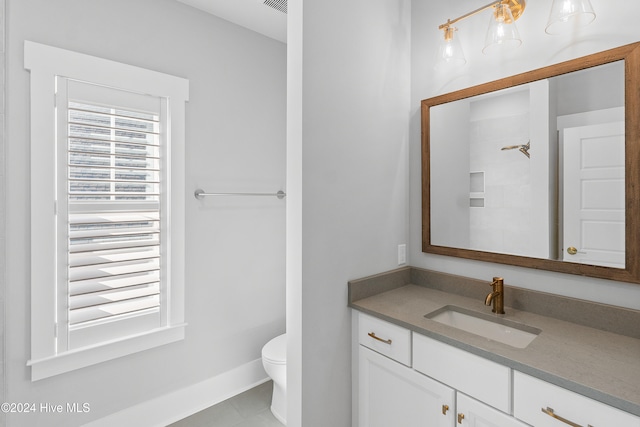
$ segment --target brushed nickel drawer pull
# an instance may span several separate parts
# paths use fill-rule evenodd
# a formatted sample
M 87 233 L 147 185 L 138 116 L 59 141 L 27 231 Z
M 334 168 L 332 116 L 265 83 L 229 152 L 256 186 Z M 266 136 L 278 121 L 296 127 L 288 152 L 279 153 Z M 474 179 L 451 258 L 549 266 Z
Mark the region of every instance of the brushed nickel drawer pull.
M 392 344 L 392 340 L 390 339 L 385 340 L 385 339 L 380 338 L 375 335 L 375 332 L 369 332 L 368 335 L 369 336 L 374 339 L 382 342 L 386 344 L 391 345 Z
M 552 417 L 553 418 L 565 423 L 573 427 L 582 427 L 582 426 L 555 414 L 553 409 L 549 407 L 545 408 L 541 408 L 541 411 L 546 414 Z M 594 427 L 590 425 L 589 425 L 586 427 Z

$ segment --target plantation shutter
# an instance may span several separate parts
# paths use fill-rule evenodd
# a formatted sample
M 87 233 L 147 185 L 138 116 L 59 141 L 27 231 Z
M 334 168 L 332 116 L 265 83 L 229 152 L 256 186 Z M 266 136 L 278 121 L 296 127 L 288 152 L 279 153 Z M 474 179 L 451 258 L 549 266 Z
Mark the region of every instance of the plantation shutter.
M 163 171 L 161 139 L 162 115 L 160 99 L 65 79 L 60 85 L 67 92 L 61 109 L 66 135 L 59 147 L 64 149 L 59 161 L 64 161 L 66 206 L 66 215 L 60 215 L 60 222 L 66 216 L 65 233 L 67 268 L 64 292 L 60 292 L 69 349 L 81 347 L 111 339 L 142 332 L 162 326 L 163 231 L 161 205 Z

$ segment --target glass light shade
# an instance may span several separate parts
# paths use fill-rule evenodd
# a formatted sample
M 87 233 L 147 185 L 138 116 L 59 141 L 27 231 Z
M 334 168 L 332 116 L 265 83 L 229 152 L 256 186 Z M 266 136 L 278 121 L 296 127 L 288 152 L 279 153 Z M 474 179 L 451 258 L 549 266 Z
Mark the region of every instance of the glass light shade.
M 519 47 L 522 42 L 513 17 L 509 8 L 504 4 L 496 4 L 493 15 L 490 20 L 489 28 L 485 40 L 485 46 L 482 53 L 489 54 L 499 51 L 507 50 Z
M 448 27 L 444 29 L 444 39 L 440 41 L 436 61 L 436 68 L 455 67 L 461 66 L 466 63 L 466 59 L 459 41 L 453 37 L 453 34 L 456 29 L 452 27 Z
M 594 20 L 596 16 L 589 0 L 554 0 L 552 6 L 548 22 L 544 32 L 550 34 L 560 34 L 588 24 Z

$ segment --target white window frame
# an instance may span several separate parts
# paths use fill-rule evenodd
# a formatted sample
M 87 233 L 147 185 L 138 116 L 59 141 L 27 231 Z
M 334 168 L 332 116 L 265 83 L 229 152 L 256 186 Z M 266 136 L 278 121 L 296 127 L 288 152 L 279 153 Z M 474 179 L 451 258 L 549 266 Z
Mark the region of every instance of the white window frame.
M 32 382 L 38 380 L 184 339 L 184 311 L 185 193 L 185 103 L 188 99 L 189 82 L 185 79 L 125 64 L 32 42 L 25 41 L 25 67 L 31 74 L 31 261 L 31 358 L 26 364 L 31 367 Z M 167 193 L 161 196 L 168 201 L 164 208 L 168 233 L 163 238 L 170 239 L 167 251 L 169 270 L 165 291 L 167 302 L 164 325 L 156 329 L 72 350 L 59 351 L 57 347 L 56 330 L 57 259 L 56 238 L 56 157 L 56 125 L 55 100 L 56 80 L 58 76 L 127 91 L 165 98 L 168 109 L 166 143 L 168 160 L 165 166 L 169 182 Z

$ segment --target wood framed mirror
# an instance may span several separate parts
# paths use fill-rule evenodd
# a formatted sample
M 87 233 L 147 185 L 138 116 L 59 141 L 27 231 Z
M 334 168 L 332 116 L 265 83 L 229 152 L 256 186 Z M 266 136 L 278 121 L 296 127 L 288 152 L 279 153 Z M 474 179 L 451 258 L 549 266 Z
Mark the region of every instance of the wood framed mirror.
M 422 130 L 422 252 L 640 284 L 640 42 L 594 54 L 421 101 Z

